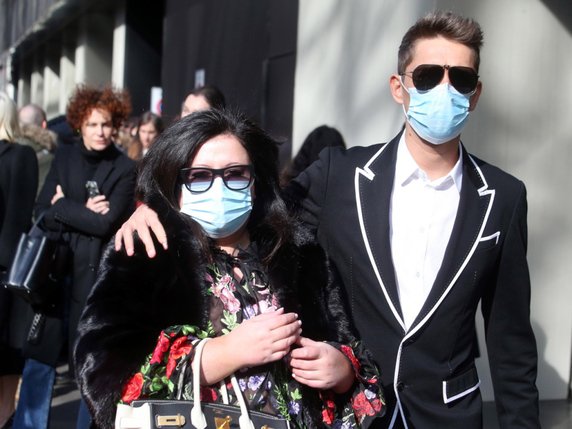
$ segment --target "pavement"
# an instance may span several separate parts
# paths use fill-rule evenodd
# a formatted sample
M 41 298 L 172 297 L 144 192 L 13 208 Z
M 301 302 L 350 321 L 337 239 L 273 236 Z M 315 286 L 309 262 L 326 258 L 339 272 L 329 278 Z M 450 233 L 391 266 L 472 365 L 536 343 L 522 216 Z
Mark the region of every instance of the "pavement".
M 80 395 L 75 383 L 68 372 L 67 365 L 63 365 L 57 368 L 57 374 L 52 403 L 49 429 L 75 429 L 75 426 L 80 399 Z M 540 402 L 540 412 L 541 424 L 543 429 L 568 429 L 572 428 L 572 402 L 569 400 L 551 400 Z M 496 416 L 496 412 L 494 402 L 485 402 L 483 405 L 483 429 L 498 429 L 499 425 Z
M 67 365 L 62 365 L 55 370 L 57 372 L 51 407 L 49 429 L 74 429 L 80 401 L 80 395 L 73 377 L 69 374 Z

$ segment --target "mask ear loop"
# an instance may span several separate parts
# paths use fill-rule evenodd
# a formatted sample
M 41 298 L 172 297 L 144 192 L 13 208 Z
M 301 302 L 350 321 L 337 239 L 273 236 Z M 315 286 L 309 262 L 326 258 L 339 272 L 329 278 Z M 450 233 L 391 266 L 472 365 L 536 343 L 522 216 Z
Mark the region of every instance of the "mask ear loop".
M 407 94 L 411 94 L 410 93 L 405 84 L 403 80 L 403 75 L 399 75 L 399 79 L 401 86 L 407 93 Z M 408 114 L 405 108 L 405 104 L 403 102 L 402 105 L 402 109 L 404 113 L 406 121 L 409 123 L 409 119 Z
M 399 80 L 402 87 L 409 95 L 410 93 L 410 92 L 406 86 L 403 80 L 403 76 L 405 75 L 399 75 Z

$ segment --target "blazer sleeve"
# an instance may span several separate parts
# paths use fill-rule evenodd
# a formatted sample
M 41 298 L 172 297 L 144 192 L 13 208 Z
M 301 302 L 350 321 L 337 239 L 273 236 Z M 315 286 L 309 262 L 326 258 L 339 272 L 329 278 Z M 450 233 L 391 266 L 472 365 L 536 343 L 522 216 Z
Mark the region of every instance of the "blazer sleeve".
M 326 148 L 320 154 L 319 158 L 293 180 L 289 184 L 284 190 L 285 199 L 292 210 L 299 213 L 306 225 L 315 231 L 318 227 L 319 221 L 324 204 L 328 182 L 328 175 L 331 158 L 331 152 L 337 149 Z
M 530 322 L 530 312 L 531 290 L 529 273 L 526 256 L 527 246 L 527 213 L 526 190 L 524 184 L 520 181 L 520 192 L 510 220 L 501 252 L 496 282 L 483 296 L 482 309 L 485 322 L 486 339 L 496 404 L 501 428 L 540 428 L 538 402 L 538 392 L 535 384 L 537 372 L 537 352 L 535 338 Z

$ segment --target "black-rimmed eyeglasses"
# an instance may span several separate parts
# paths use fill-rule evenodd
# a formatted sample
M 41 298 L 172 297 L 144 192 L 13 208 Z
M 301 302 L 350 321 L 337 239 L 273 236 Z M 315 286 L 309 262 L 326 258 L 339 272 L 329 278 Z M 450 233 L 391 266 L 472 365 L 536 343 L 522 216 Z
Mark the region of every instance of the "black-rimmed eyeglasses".
M 182 182 L 191 193 L 200 193 L 205 192 L 210 189 L 214 181 L 215 177 L 220 176 L 228 189 L 238 191 L 248 188 L 251 184 L 254 178 L 253 169 L 251 165 L 235 165 L 218 169 L 202 167 L 185 168 L 180 170 L 180 177 Z
M 449 79 L 452 86 L 458 91 L 463 94 L 470 94 L 474 92 L 477 86 L 479 77 L 476 71 L 469 67 L 428 64 L 423 64 L 416 67 L 413 71 L 402 73 L 402 75 L 411 75 L 413 83 L 416 89 L 420 91 L 427 91 L 439 85 L 443 78 L 446 70 L 448 71 Z

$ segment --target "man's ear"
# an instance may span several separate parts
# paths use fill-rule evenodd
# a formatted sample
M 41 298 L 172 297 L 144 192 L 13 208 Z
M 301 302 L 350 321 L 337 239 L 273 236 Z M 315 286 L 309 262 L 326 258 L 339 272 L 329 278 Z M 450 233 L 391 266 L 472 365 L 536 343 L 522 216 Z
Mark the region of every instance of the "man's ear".
M 394 74 L 390 78 L 389 84 L 391 93 L 394 100 L 399 104 L 404 104 L 404 96 L 403 94 L 405 91 L 399 75 Z

